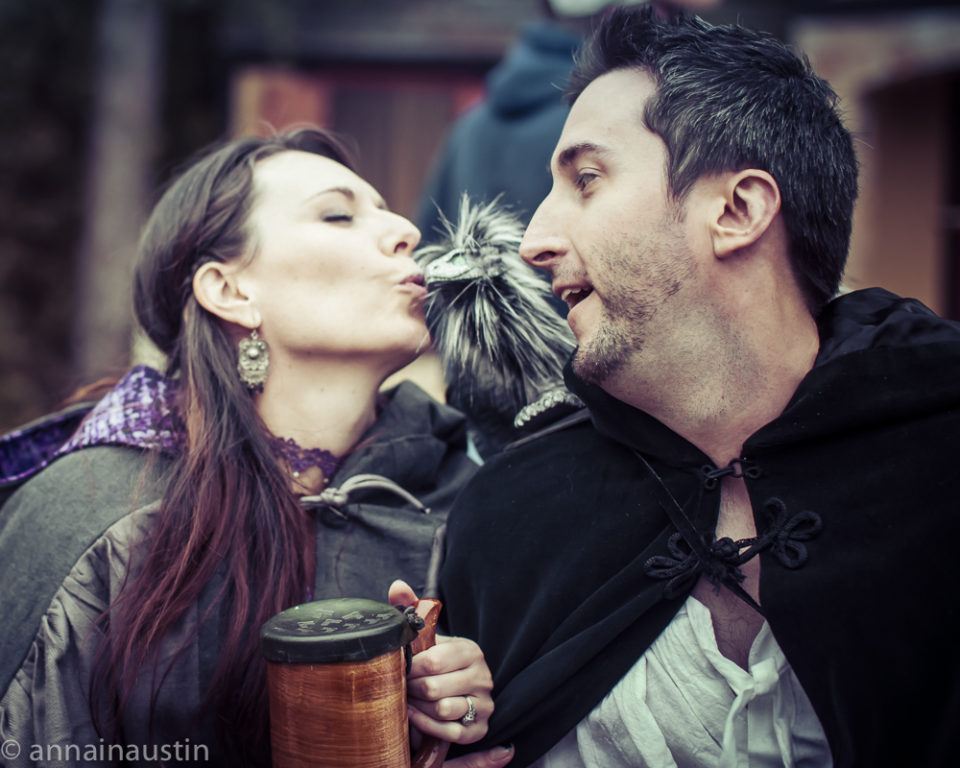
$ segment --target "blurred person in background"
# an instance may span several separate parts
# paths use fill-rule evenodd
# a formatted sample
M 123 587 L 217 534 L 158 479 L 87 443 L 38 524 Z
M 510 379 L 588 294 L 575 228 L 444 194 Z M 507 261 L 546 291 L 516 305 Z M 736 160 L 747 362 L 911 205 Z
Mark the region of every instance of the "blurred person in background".
M 497 199 L 525 224 L 550 189 L 549 161 L 569 109 L 562 97 L 573 63 L 573 55 L 589 30 L 607 9 L 617 5 L 632 5 L 643 0 L 540 0 L 543 18 L 527 24 L 501 61 L 487 74 L 484 98 L 458 117 L 450 129 L 422 193 L 417 223 L 425 242 L 433 242 L 442 230 L 442 217 L 455 222 L 463 192 L 479 204 Z M 652 4 L 658 13 L 666 15 L 681 7 L 711 8 L 721 0 L 659 0 Z M 558 307 L 565 313 L 566 305 L 557 301 Z
M 264 621 L 290 606 L 315 599 L 345 596 L 384 600 L 394 578 L 429 593 L 437 561 L 437 534 L 455 494 L 476 468 L 467 456 L 463 418 L 407 381 L 384 393 L 380 385 L 430 343 L 423 315 L 424 279 L 411 257 L 420 233 L 355 172 L 335 137 L 310 128 L 266 138 L 243 138 L 210 151 L 179 176 L 156 204 L 142 237 L 135 276 L 135 306 L 140 325 L 167 359 L 165 372 L 138 365 L 95 405 L 66 443 L 45 439 L 43 424 L 3 440 L 5 503 L 0 513 L 3 634 L 0 643 L 0 740 L 23 744 L 19 757 L 3 754 L 6 767 L 33 765 L 29 745 L 156 745 L 203 744 L 205 765 L 270 765 L 265 673 L 257 633 Z M 469 744 L 482 736 L 492 709 L 489 673 L 474 642 L 445 638 L 415 658 L 408 686 L 412 726 L 444 740 Z M 452 762 L 452 766 L 501 766 L 511 759 L 507 749 Z

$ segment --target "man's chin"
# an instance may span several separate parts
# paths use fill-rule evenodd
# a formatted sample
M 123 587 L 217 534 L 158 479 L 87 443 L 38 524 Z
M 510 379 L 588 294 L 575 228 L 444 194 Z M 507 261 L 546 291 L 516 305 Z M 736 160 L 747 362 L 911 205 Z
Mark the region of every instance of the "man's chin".
M 581 379 L 600 386 L 623 365 L 621 360 L 600 354 L 589 348 L 585 348 L 581 345 L 575 350 L 572 360 L 572 369 Z

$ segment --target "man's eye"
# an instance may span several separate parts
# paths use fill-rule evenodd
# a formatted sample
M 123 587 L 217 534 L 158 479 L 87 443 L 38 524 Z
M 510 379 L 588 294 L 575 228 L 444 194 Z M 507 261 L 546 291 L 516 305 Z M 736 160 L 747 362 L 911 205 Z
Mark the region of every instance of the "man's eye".
M 594 179 L 598 178 L 596 174 L 589 171 L 581 171 L 577 173 L 575 180 L 575 185 L 579 191 L 584 191 Z

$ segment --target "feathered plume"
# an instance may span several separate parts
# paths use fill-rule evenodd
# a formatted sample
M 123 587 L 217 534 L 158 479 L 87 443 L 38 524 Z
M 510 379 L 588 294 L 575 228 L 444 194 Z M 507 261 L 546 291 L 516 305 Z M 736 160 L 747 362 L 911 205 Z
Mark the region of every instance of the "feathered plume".
M 570 329 L 550 301 L 550 288 L 519 258 L 518 251 L 524 228 L 517 218 L 497 206 L 497 201 L 481 206 L 473 205 L 466 194 L 462 197 L 456 224 L 444 218 L 445 240 L 419 249 L 414 255 L 424 270 L 428 292 L 426 318 L 445 373 L 448 402 L 466 413 L 474 428 L 481 454 L 488 455 L 528 430 L 583 404 L 563 385 L 562 368 L 576 346 Z

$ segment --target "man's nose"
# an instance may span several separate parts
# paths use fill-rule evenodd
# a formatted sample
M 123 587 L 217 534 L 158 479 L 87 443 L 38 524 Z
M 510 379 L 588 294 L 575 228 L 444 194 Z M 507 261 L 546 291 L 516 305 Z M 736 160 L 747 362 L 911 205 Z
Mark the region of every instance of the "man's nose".
M 567 250 L 566 240 L 560 228 L 556 226 L 555 219 L 550 208 L 546 207 L 546 200 L 534 214 L 526 230 L 519 249 L 520 256 L 529 265 L 536 268 L 549 269 L 553 263 L 563 257 Z

